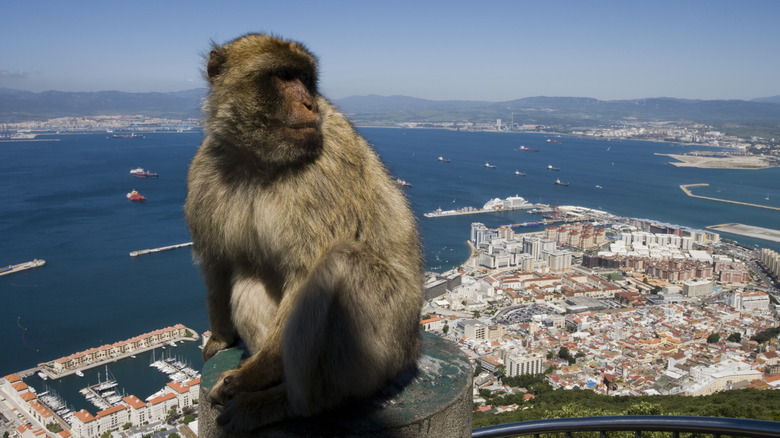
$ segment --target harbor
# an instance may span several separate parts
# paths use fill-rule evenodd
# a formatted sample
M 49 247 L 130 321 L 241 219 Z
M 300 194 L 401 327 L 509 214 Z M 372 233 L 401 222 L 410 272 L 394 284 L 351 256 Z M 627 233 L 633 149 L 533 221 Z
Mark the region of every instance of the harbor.
M 132 251 L 128 254 L 132 257 L 147 254 L 161 252 L 180 248 L 190 246 L 192 246 L 192 242 L 183 243 L 179 244 L 166 246 L 157 248 Z
M 530 203 L 520 196 L 515 195 L 502 199 L 496 198 L 491 200 L 484 204 L 482 208 L 466 207 L 453 210 L 443 210 L 440 208 L 432 212 L 424 213 L 423 217 L 431 218 L 462 215 L 489 213 L 519 210 L 529 210 L 533 213 L 546 213 L 553 210 L 546 204 L 536 204 Z

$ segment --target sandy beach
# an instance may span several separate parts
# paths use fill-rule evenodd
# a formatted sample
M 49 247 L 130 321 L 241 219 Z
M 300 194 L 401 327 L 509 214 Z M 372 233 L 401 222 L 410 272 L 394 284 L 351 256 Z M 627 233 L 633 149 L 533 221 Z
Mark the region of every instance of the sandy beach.
M 660 154 L 656 154 L 670 157 L 678 161 L 670 162 L 673 166 L 682 167 L 714 168 L 729 169 L 759 169 L 773 167 L 775 166 L 762 157 L 756 156 L 711 157 L 673 154 Z

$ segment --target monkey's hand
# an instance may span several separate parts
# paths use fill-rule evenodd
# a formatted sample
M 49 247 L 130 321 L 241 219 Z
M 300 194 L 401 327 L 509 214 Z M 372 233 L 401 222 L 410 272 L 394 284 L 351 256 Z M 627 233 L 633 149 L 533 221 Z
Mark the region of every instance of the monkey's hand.
M 203 356 L 206 361 L 212 357 L 218 352 L 227 348 L 231 346 L 234 342 L 225 340 L 214 333 L 209 339 L 204 347 L 202 352 Z

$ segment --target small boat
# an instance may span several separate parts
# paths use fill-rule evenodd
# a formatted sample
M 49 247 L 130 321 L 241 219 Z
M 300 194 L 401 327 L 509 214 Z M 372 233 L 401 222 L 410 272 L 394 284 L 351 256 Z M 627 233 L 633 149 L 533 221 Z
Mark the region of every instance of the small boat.
M 139 167 L 140 168 L 131 169 L 130 171 L 130 175 L 134 177 L 141 178 L 157 178 L 159 174 L 152 172 L 151 172 Z
M 560 139 L 560 137 L 554 138 L 556 139 L 550 138 L 548 137 L 546 141 L 549 144 L 562 144 L 562 142 Z
M 133 202 L 145 202 L 146 200 L 147 199 L 138 192 L 139 191 L 133 190 L 129 193 L 127 193 L 127 199 Z
M 486 162 L 484 166 L 487 168 L 495 169 L 497 167 L 494 165 L 492 165 L 487 162 Z
M 443 162 L 451 162 L 451 160 L 450 159 L 446 159 L 441 156 L 439 156 L 438 159 L 438 161 Z
M 41 371 L 37 373 L 38 377 L 42 379 L 43 380 L 48 380 L 48 375 Z
M 531 148 L 521 145 L 518 149 L 518 151 L 525 152 L 539 152 L 539 149 Z
M 596 185 L 595 188 L 598 189 L 602 189 L 603 187 L 599 185 Z
M 404 180 L 399 178 L 400 179 L 396 179 L 396 184 L 401 187 L 406 188 L 412 187 L 412 185 Z
M 559 171 L 560 169 L 551 165 L 549 165 L 547 166 L 548 170 L 555 171 Z
M 74 373 L 79 377 L 84 377 L 84 373 L 80 370 L 78 370 Z
M 522 177 L 526 176 L 526 173 L 525 172 L 521 172 L 518 170 L 517 170 L 513 173 L 518 176 L 524 176 Z
M 559 179 L 556 179 L 555 182 L 556 185 L 565 186 L 569 186 L 569 183 L 563 182 Z
M 769 194 L 768 193 L 764 199 L 766 200 L 770 200 Z

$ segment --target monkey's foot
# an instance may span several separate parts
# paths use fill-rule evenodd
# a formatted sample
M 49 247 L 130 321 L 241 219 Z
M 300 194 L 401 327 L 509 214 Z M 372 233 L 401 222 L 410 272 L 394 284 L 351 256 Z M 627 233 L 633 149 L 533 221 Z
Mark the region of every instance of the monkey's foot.
M 225 431 L 232 432 L 250 431 L 259 427 L 288 418 L 290 413 L 284 384 L 280 384 L 262 391 L 242 392 L 235 393 L 230 399 L 225 401 L 221 413 L 217 418 L 217 422 Z

